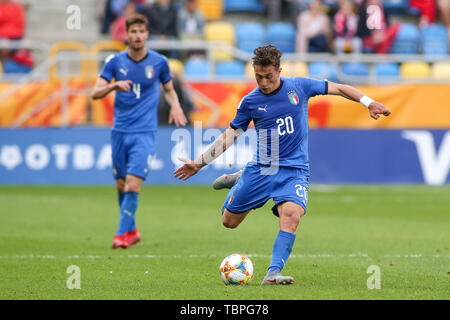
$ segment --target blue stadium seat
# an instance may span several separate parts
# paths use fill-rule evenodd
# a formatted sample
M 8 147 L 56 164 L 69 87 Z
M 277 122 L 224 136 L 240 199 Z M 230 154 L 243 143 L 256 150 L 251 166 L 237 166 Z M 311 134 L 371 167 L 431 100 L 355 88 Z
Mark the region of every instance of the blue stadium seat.
M 433 24 L 435 25 L 430 25 L 421 29 L 421 41 L 424 55 L 447 55 L 448 51 L 448 31 L 446 27 L 442 25 L 438 24 Z
M 384 63 L 376 63 L 375 66 L 375 73 L 377 77 L 399 77 L 400 73 L 400 69 L 398 63 L 393 63 L 388 62 Z
M 296 29 L 291 23 L 283 22 L 275 22 L 267 24 L 267 44 L 271 44 L 275 46 L 279 49 L 284 53 L 290 53 L 295 52 L 296 33 Z
M 419 52 L 420 40 L 420 33 L 418 28 L 415 24 L 403 23 L 400 28 L 393 43 L 390 52 L 396 54 L 416 54 Z
M 390 81 L 395 82 L 399 80 L 400 74 L 400 68 L 398 64 L 394 63 L 387 62 L 385 63 L 376 63 L 375 66 L 375 74 L 378 80 L 383 82 Z
M 14 73 L 29 73 L 31 70 L 31 68 L 18 63 L 11 59 L 3 62 L 3 73 L 7 74 Z
M 224 3 L 224 11 L 228 12 L 233 11 L 246 11 L 263 12 L 263 7 L 260 0 L 225 0 Z
M 344 74 L 352 76 L 368 76 L 369 72 L 368 67 L 366 63 L 358 62 L 345 62 L 347 63 L 342 63 L 341 69 Z
M 409 9 L 409 0 L 383 0 L 383 5 L 385 9 L 388 13 L 403 14 L 407 13 Z
M 338 82 L 336 69 L 336 65 L 325 62 L 311 62 L 308 66 L 308 76 L 312 78 L 319 79 L 327 79 L 330 81 L 334 82 Z
M 243 62 L 239 61 L 220 61 L 222 62 L 217 62 L 216 67 L 216 75 L 224 77 L 225 76 L 233 76 L 240 77 L 245 75 L 245 66 Z
M 261 23 L 257 22 L 246 22 L 238 24 L 235 28 L 236 44 L 238 48 L 246 52 L 253 53 L 253 50 L 258 47 L 264 45 L 266 36 L 265 27 Z
M 184 69 L 184 75 L 189 76 L 208 76 L 210 72 L 210 66 L 208 62 L 208 61 L 201 59 L 193 59 L 185 62 Z

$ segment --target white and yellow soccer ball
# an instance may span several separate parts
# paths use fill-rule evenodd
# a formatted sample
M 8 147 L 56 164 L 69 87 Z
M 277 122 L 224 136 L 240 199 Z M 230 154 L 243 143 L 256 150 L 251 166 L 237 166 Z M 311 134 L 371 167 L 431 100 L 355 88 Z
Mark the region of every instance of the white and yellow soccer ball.
M 231 254 L 225 258 L 222 262 L 220 266 L 220 274 L 221 278 L 226 285 L 232 285 L 249 284 L 253 277 L 253 264 L 249 258 L 241 254 Z

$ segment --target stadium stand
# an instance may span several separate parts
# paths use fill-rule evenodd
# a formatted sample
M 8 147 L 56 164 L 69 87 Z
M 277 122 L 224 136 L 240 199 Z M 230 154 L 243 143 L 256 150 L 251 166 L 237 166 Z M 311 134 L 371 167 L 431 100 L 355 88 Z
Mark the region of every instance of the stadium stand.
M 402 14 L 406 13 L 409 7 L 409 0 L 383 0 L 383 5 L 386 10 L 387 11 L 392 14 Z
M 300 61 L 296 61 L 289 67 L 292 71 L 293 69 L 293 76 L 298 77 L 306 77 L 308 74 L 308 67 L 306 63 Z
M 245 66 L 243 62 L 234 60 L 235 61 L 221 61 L 217 62 L 216 67 L 216 75 L 222 77 L 240 77 L 244 76 L 245 72 Z
M 220 42 L 226 44 L 230 46 L 234 46 L 235 42 L 235 30 L 233 24 L 225 21 L 217 21 L 213 22 L 206 23 L 205 30 L 205 41 Z M 219 61 L 226 60 L 230 60 L 232 59 L 231 55 L 227 53 L 222 50 L 216 50 L 214 53 L 215 59 Z
M 434 25 L 429 25 L 421 29 L 421 43 L 423 50 L 424 55 L 446 55 L 448 52 L 448 31 L 446 27 L 442 25 L 436 24 L 432 24 Z
M 272 44 L 279 48 L 282 52 L 287 53 L 295 52 L 296 31 L 295 27 L 291 24 L 286 22 L 274 22 L 267 25 L 267 43 Z
M 416 25 L 409 23 L 403 23 L 400 28 L 397 34 L 393 44 L 391 48 L 391 53 L 398 54 L 415 54 L 419 53 L 420 43 L 420 33 L 418 28 Z
M 391 63 L 388 62 L 384 63 L 376 63 L 375 66 L 375 73 L 377 77 L 383 80 L 388 80 L 386 79 L 394 80 L 398 80 L 398 79 L 400 75 L 400 69 L 398 64 L 396 63 Z
M 218 20 L 222 18 L 223 14 L 223 0 L 197 0 L 197 5 L 200 11 L 201 10 L 204 14 L 206 19 L 209 20 Z
M 308 76 L 313 78 L 320 79 L 327 79 L 333 82 L 337 82 L 338 81 L 337 74 L 337 68 L 335 64 L 324 62 L 311 62 L 308 67 Z
M 289 68 L 288 76 L 299 75 L 333 79 L 337 82 L 336 66 L 340 65 L 344 76 L 358 76 L 370 74 L 381 78 L 393 78 L 401 76 L 399 80 L 419 74 L 428 74 L 434 78 L 443 79 L 446 69 L 442 63 L 442 73 L 437 66 L 441 66 L 436 55 L 448 55 L 449 46 L 448 29 L 439 22 L 423 27 L 419 27 L 417 12 L 409 6 L 408 0 L 384 0 L 383 4 L 387 11 L 395 16 L 393 20 L 402 22 L 390 51 L 391 54 L 384 63 L 373 63 L 381 60 L 366 59 L 366 55 L 358 56 L 353 64 L 341 57 L 330 55 L 330 63 L 314 61 L 314 54 L 299 62 L 299 57 L 293 55 L 298 31 L 292 23 L 288 22 L 288 17 L 282 16 L 283 21 L 271 22 L 263 8 L 262 1 L 258 0 L 197 0 L 198 6 L 204 13 L 208 21 L 205 28 L 205 42 L 196 45 L 193 50 L 205 56 L 206 61 L 192 63 L 189 59 L 189 55 L 182 55 L 173 68 L 184 71 L 184 62 L 188 65 L 186 75 L 209 76 L 211 70 L 216 70 L 216 75 L 230 74 L 253 77 L 253 70 L 248 62 L 255 47 L 265 44 L 272 44 L 280 48 L 289 61 L 283 68 L 285 73 Z M 99 62 L 105 57 L 103 52 L 120 50 L 124 47 L 111 47 L 110 38 L 104 38 L 98 33 L 99 26 L 95 16 L 100 12 L 98 6 L 87 0 L 79 0 L 79 6 L 84 8 L 81 20 L 82 30 L 70 30 L 66 28 L 56 28 L 57 25 L 66 24 L 67 15 L 62 17 L 59 12 L 64 11 L 71 5 L 71 0 L 62 0 L 41 2 L 37 0 L 23 0 L 27 17 L 26 37 L 43 44 L 60 46 L 66 46 L 69 38 L 75 47 L 58 49 L 58 51 L 74 51 L 98 54 Z M 401 55 L 421 55 L 429 67 L 418 66 L 413 63 L 403 63 Z M 13 62 L 3 61 L 3 73 L 28 72 L 30 68 L 20 68 Z M 336 1 L 323 1 L 327 13 L 331 18 L 336 8 Z M 210 42 L 227 44 L 228 48 L 221 50 L 217 48 L 211 49 Z M 91 61 L 88 65 L 96 73 L 102 65 Z M 51 79 L 56 77 L 56 65 L 50 68 Z M 228 69 L 221 67 L 220 61 L 229 61 Z M 87 47 L 80 51 L 78 42 Z M 199 66 L 198 70 L 192 70 L 191 64 Z M 53 46 L 48 57 L 55 55 Z M 412 59 L 419 62 L 422 58 L 418 56 Z M 178 50 L 175 43 L 169 49 Z M 43 20 L 50 22 L 47 24 L 39 23 Z
M 450 62 L 442 61 L 433 64 L 431 68 L 431 76 L 435 79 L 449 79 L 450 77 Z
M 254 49 L 262 45 L 264 45 L 266 37 L 266 32 L 265 28 L 261 23 L 257 22 L 245 22 L 237 25 L 235 29 L 236 40 L 236 44 L 237 48 L 246 52 L 252 53 Z
M 177 59 L 173 58 L 169 58 L 168 61 L 171 72 L 181 76 L 182 75 L 184 74 L 184 66 L 183 62 Z
M 429 64 L 425 62 L 417 61 L 419 62 L 405 62 L 401 65 L 400 70 L 401 76 L 404 78 L 426 78 L 430 76 L 431 70 Z
M 210 70 L 211 67 L 208 61 L 201 59 L 190 59 L 185 62 L 184 69 L 184 74 L 187 76 L 204 76 L 209 74 L 211 69 Z
M 225 0 L 224 7 L 225 11 L 227 12 L 240 11 L 257 12 L 261 12 L 263 11 L 263 7 L 260 1 L 261 0 Z

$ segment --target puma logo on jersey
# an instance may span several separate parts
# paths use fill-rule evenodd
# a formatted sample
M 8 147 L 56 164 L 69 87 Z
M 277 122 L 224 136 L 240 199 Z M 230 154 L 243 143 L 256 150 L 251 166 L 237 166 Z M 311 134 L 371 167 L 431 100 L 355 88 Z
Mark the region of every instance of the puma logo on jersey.
M 266 107 L 267 109 L 268 105 L 263 106 L 265 107 L 260 107 L 257 109 L 263 111 L 267 112 Z
M 123 68 L 120 68 L 119 71 L 121 73 L 125 75 L 123 76 L 127 76 L 128 70 Z

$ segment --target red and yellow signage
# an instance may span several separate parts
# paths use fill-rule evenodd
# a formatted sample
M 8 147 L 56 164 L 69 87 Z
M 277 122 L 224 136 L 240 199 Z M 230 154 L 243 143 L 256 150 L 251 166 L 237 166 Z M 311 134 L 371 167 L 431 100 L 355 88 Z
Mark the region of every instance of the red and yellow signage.
M 318 96 L 311 99 L 309 103 L 310 127 L 315 128 L 428 128 L 450 128 L 450 84 L 398 84 L 389 86 L 363 86 L 358 88 L 368 96 L 386 105 L 392 112 L 391 116 L 376 121 L 370 118 L 364 106 L 337 96 Z M 75 78 L 68 81 L 69 91 L 61 90 L 61 81 L 37 82 L 29 83 L 22 86 L 0 102 L 0 127 L 7 127 L 15 125 L 22 127 L 59 126 L 63 124 L 63 117 L 66 113 L 70 125 L 94 125 L 107 126 L 112 125 L 113 115 L 114 93 L 101 100 L 92 101 L 88 95 L 93 82 Z M 226 127 L 234 117 L 240 100 L 256 86 L 256 82 L 189 82 L 184 85 L 190 92 L 196 108 L 190 116 L 192 121 L 201 121 L 206 126 Z M 12 84 L 0 82 L 0 97 Z M 64 104 L 68 106 L 67 113 L 62 112 Z

